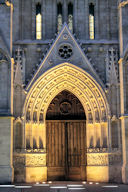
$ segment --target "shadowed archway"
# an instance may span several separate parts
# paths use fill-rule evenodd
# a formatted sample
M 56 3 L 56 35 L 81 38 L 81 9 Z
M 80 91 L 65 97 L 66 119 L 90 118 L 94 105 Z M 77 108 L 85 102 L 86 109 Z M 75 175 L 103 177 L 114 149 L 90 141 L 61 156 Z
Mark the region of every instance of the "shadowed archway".
M 68 91 L 64 90 L 57 95 L 52 101 L 49 106 L 46 115 L 46 138 L 47 158 L 48 180 L 86 180 L 86 119 L 84 109 L 81 103 L 75 95 Z

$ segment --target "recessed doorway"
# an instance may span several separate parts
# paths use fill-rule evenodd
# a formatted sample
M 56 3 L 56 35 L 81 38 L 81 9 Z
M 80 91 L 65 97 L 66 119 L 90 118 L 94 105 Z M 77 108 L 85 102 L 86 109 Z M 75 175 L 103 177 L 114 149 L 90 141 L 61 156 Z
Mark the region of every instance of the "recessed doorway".
M 48 178 L 48 180 L 57 180 L 55 181 L 64 180 L 86 180 L 86 119 L 84 109 L 80 101 L 75 95 L 68 91 L 64 90 L 55 97 L 50 104 L 47 111 L 46 118 L 46 124 L 47 156 Z

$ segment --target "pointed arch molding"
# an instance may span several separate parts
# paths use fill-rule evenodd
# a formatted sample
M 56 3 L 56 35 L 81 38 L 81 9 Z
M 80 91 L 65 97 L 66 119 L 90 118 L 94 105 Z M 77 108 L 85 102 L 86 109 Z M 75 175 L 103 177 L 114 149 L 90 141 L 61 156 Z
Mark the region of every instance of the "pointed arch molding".
M 107 118 L 109 114 L 109 109 L 107 100 L 104 91 L 100 85 L 86 72 L 80 68 L 73 65 L 69 63 L 65 63 L 61 64 L 56 66 L 57 67 L 52 68 L 46 72 L 41 76 L 38 79 L 33 85 L 28 92 L 25 103 L 24 108 L 24 113 L 26 117 L 26 121 L 29 120 L 33 121 L 40 122 L 40 118 L 42 121 L 42 115 L 44 120 L 46 115 L 47 109 L 48 107 L 53 98 L 60 92 L 64 90 L 67 90 L 73 93 L 81 102 L 82 103 L 85 110 L 87 121 L 89 123 L 96 123 L 103 122 L 107 121 Z

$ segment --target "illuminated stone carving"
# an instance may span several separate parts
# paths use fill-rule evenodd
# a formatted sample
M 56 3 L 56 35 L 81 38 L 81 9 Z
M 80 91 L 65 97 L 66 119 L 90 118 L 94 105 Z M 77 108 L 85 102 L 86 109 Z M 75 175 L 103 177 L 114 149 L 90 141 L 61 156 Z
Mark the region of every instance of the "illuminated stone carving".
M 118 153 L 105 153 L 99 152 L 101 153 L 97 152 L 98 153 L 94 152 L 96 153 L 92 152 L 94 153 L 87 153 L 87 165 L 90 166 L 95 165 L 96 167 L 96 165 L 100 166 L 101 165 L 103 166 L 117 164 L 121 164 L 121 153 L 117 152 Z
M 108 165 L 108 154 L 92 153 L 94 154 L 90 153 L 92 154 L 87 154 L 87 164 L 88 166 L 93 165 L 105 165 L 103 166 Z
M 28 93 L 26 99 L 24 107 L 24 113 L 26 117 L 24 120 L 26 137 L 25 140 L 28 137 L 32 150 L 38 150 L 38 140 L 36 140 L 37 148 L 33 145 L 33 138 L 35 139 L 34 135 L 32 136 L 34 130 L 37 130 L 39 126 L 41 126 L 42 134 L 42 139 L 45 149 L 46 145 L 46 116 L 47 110 L 52 100 L 60 93 L 65 90 L 69 91 L 77 97 L 83 106 L 86 115 L 87 123 L 87 146 L 88 148 L 92 139 L 92 147 L 96 147 L 97 140 L 100 138 L 101 142 L 100 147 L 102 148 L 104 142 L 101 140 L 105 139 L 101 137 L 101 127 L 103 127 L 103 133 L 106 139 L 106 148 L 108 145 L 108 119 L 107 119 L 109 112 L 108 103 L 104 91 L 96 81 L 87 73 L 81 69 L 69 63 L 63 63 L 51 69 L 46 72 L 41 76 L 39 78 L 31 88 Z M 87 155 L 87 160 L 88 158 L 87 164 L 88 166 L 99 165 L 108 165 L 108 153 L 102 153 L 96 154 L 92 153 Z M 39 163 L 35 156 L 31 154 L 31 156 L 26 156 L 26 161 L 28 166 L 34 166 L 32 167 L 39 165 L 42 161 L 45 165 L 45 160 L 40 157 Z M 62 103 L 60 107 L 62 113 L 69 113 L 71 108 L 70 104 L 66 103 Z M 95 131 L 100 136 L 95 136 Z M 52 110 L 52 104 L 49 108 L 49 110 Z M 89 128 L 92 132 L 90 134 Z M 28 123 L 26 122 L 30 119 Z M 36 123 L 34 122 L 36 118 Z
M 38 166 L 46 166 L 46 155 L 44 154 L 32 154 L 28 155 L 27 153 L 26 158 L 26 166 L 35 166 L 33 167 Z
M 71 104 L 68 102 L 62 102 L 60 105 L 60 112 L 63 114 L 69 114 L 71 111 Z
M 79 68 L 67 63 L 64 63 L 59 66 L 55 67 L 56 68 L 50 70 L 40 77 L 38 81 L 36 82 L 36 86 L 34 85 L 30 91 L 27 97 L 27 102 L 24 109 L 27 111 L 27 107 L 31 113 L 31 118 L 30 116 L 31 121 L 34 111 L 38 109 L 38 116 L 40 116 L 40 112 L 43 111 L 44 113 L 44 119 L 47 108 L 51 101 L 54 97 L 56 95 L 63 90 L 66 89 L 75 94 L 80 100 L 83 105 L 86 112 L 87 118 L 88 121 L 88 116 L 87 114 L 91 112 L 92 116 L 93 122 L 97 121 L 95 122 L 105 121 L 105 116 L 104 118 L 103 112 L 103 110 L 107 117 L 107 115 L 109 111 L 108 106 L 105 104 L 107 103 L 106 98 L 103 91 L 95 81 L 85 72 Z M 96 113 L 93 112 L 96 111 Z
M 14 155 L 14 166 L 28 166 L 33 167 L 46 166 L 46 154 L 41 153 L 39 154 L 19 153 L 20 154 L 16 153 Z
M 120 3 L 119 4 L 118 8 L 124 7 L 124 6 L 128 4 L 128 0 L 124 1 L 123 1 Z

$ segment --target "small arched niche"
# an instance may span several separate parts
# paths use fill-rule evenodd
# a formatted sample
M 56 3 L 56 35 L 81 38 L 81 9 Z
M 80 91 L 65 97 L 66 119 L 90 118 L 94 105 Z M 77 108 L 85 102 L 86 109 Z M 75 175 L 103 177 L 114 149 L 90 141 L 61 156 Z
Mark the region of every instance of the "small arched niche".
M 22 134 L 22 124 L 19 120 L 17 123 L 16 121 L 14 132 L 14 150 L 17 151 L 18 150 L 19 152 L 22 148 L 22 138 L 23 140 L 22 136 L 23 132 Z

